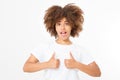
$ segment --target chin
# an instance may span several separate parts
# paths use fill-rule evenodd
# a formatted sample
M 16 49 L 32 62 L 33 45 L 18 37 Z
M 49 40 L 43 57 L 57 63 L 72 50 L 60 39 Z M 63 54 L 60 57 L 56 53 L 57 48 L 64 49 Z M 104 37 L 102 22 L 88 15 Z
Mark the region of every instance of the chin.
M 70 39 L 67 37 L 63 37 L 62 36 L 61 40 L 65 41 Z

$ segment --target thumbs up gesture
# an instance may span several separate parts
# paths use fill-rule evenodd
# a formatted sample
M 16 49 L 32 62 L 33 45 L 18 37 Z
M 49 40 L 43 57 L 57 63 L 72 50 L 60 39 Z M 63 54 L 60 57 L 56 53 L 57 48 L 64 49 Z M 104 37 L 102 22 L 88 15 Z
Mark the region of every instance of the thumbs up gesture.
M 55 59 L 55 53 L 54 53 L 48 62 L 48 67 L 51 68 L 58 68 L 60 63 L 59 59 Z
M 66 59 L 65 58 L 64 63 L 66 67 L 71 69 L 72 68 L 76 68 L 77 64 L 77 62 L 74 58 L 71 52 L 70 53 L 70 59 Z

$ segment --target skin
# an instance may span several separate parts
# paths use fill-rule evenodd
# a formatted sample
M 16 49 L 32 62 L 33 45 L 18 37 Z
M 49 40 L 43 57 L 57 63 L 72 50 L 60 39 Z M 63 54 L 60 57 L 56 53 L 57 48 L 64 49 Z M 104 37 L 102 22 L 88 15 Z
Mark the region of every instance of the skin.
M 47 61 L 46 62 L 42 62 L 38 61 L 38 60 L 35 56 L 31 54 L 31 55 L 25 63 L 23 69 L 24 72 L 34 72 L 45 69 L 55 69 L 59 68 L 60 63 L 59 59 L 55 59 L 55 53 L 53 53 L 52 57 Z M 101 75 L 101 74 L 100 70 L 98 66 L 95 62 L 93 62 L 87 65 L 81 63 L 75 60 L 74 57 L 73 58 L 71 51 L 70 54 L 71 59 L 70 57 L 70 59 L 66 59 L 65 58 L 64 63 L 66 67 L 66 68 L 71 69 L 77 69 L 86 73 L 91 76 L 96 77 L 102 76 Z M 67 22 L 66 18 L 65 18 L 61 19 L 61 20 L 57 22 L 55 26 L 56 26 L 57 36 L 56 42 L 59 44 L 65 45 L 69 45 L 72 44 L 72 43 L 69 38 L 70 36 L 71 31 L 71 27 L 69 23 Z
M 71 27 L 69 23 L 67 22 L 66 18 L 63 18 L 63 19 L 57 22 L 56 25 L 56 29 L 58 38 L 57 38 L 56 42 L 60 44 L 68 45 L 72 43 L 69 38 L 70 36 L 71 31 Z

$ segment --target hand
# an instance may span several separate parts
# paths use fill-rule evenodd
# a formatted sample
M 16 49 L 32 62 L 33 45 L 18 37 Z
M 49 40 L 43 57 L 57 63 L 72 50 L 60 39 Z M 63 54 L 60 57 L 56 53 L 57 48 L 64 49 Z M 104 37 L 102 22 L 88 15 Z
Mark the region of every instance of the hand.
M 72 59 L 66 59 L 65 58 L 64 63 L 66 67 L 71 69 L 72 68 L 76 68 L 77 62 L 72 55 L 71 51 L 70 54 L 70 58 Z
M 60 61 L 58 60 L 60 59 L 55 59 L 55 53 L 54 53 L 48 62 L 48 67 L 51 68 L 59 68 Z

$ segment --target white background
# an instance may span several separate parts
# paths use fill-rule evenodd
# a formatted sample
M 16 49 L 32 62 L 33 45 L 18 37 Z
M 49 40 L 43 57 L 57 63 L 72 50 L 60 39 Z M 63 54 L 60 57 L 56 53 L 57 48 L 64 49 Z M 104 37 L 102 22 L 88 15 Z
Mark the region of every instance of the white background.
M 119 0 L 1 0 L 0 3 L 0 80 L 40 80 L 39 78 L 41 75 L 42 71 L 33 73 L 24 73 L 22 69 L 24 64 L 26 60 L 29 56 L 29 52 L 34 48 L 41 44 L 42 43 L 48 43 L 55 39 L 52 37 L 51 39 L 50 34 L 46 32 L 45 27 L 43 23 L 43 17 L 46 9 L 51 6 L 56 4 L 57 5 L 63 6 L 69 3 L 74 3 L 80 7 L 81 7 L 84 12 L 85 21 L 83 26 L 83 30 L 80 34 L 79 38 L 74 39 L 74 42 L 78 43 L 90 50 L 101 70 L 102 74 L 100 78 L 91 78 L 94 80 L 120 80 L 120 60 L 119 56 L 120 52 L 119 50 L 120 46 L 120 41 L 119 37 L 120 31 L 119 33 L 120 27 L 120 17 Z

